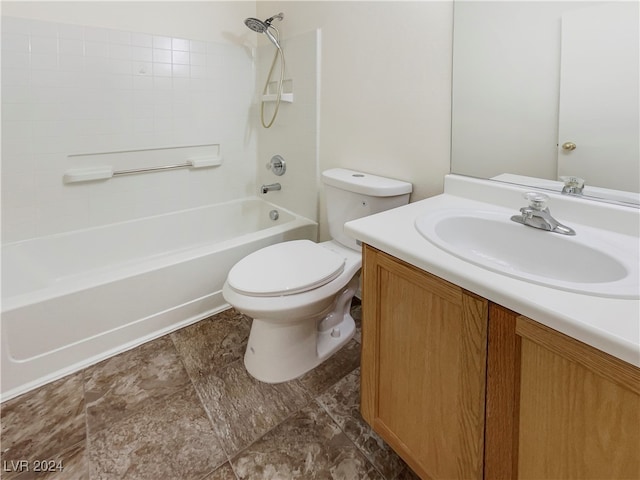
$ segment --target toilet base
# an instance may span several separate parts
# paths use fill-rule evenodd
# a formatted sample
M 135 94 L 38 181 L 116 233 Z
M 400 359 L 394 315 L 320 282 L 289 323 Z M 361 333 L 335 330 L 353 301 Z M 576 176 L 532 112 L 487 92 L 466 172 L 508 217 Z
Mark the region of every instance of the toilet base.
M 355 332 L 355 323 L 350 314 L 346 313 L 341 322 L 330 329 L 323 331 L 318 331 L 317 320 L 306 319 L 297 323 L 287 324 L 269 322 L 254 318 L 244 359 L 245 368 L 257 380 L 267 383 L 279 383 L 295 379 L 322 363 L 348 342 L 353 336 Z

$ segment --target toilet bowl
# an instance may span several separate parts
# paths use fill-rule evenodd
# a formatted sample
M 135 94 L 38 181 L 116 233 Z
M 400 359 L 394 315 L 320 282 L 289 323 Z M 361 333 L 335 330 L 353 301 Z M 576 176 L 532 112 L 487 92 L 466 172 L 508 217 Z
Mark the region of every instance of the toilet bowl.
M 411 187 L 408 183 L 344 169 L 333 169 L 322 173 L 326 189 L 327 213 L 332 240 L 320 243 L 304 240 L 288 241 L 266 247 L 251 254 L 239 261 L 230 271 L 223 288 L 223 296 L 228 303 L 253 319 L 244 359 L 246 369 L 254 378 L 267 383 L 279 383 L 297 378 L 323 362 L 348 342 L 355 334 L 355 323 L 350 314 L 351 301 L 358 288 L 362 261 L 360 248 L 354 240 L 344 235 L 342 228 L 346 221 L 408 203 Z

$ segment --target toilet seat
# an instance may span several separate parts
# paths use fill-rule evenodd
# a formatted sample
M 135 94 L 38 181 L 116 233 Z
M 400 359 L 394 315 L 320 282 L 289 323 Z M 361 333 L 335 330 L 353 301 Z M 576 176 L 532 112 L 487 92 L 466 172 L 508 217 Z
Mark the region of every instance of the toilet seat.
M 238 293 L 250 296 L 263 297 L 285 296 L 304 292 L 318 288 L 334 280 L 344 271 L 346 259 L 337 253 L 308 240 L 295 240 L 268 246 L 245 257 L 234 266 L 229 273 L 227 281 L 229 286 Z

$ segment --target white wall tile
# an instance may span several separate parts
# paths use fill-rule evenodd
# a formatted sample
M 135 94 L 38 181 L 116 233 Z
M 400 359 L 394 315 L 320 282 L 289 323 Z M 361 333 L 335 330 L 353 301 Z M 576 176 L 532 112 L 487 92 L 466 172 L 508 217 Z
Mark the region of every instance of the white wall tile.
M 172 67 L 170 63 L 153 63 L 153 73 L 155 77 L 162 76 L 171 77 L 172 73 Z
M 8 86 L 23 86 L 26 88 L 30 82 L 31 74 L 31 70 L 24 68 L 25 69 L 20 69 L 4 68 L 2 72 L 2 90 Z
M 121 59 L 132 60 L 132 48 L 130 45 L 126 45 L 110 43 L 108 46 L 108 57 L 115 59 Z
M 84 59 L 82 55 L 72 55 L 60 54 L 58 58 L 58 68 L 61 70 L 73 72 L 82 72 L 84 69 Z
M 120 44 L 129 45 L 131 44 L 132 36 L 131 32 L 126 31 L 114 30 L 109 29 L 107 36 L 108 41 L 113 44 Z
M 99 74 L 107 72 L 109 68 L 108 60 L 106 57 L 90 56 L 85 56 L 84 60 L 85 72 L 96 74 Z
M 166 91 L 170 91 L 172 87 L 172 80 L 170 76 L 154 76 L 154 89 L 159 90 Z M 162 95 L 166 95 L 166 93 L 162 93 Z M 155 70 L 155 64 L 154 67 Z
M 188 39 L 173 38 L 172 41 L 171 46 L 172 50 L 177 51 L 189 51 L 190 47 L 190 43 Z
M 2 122 L 13 121 L 30 121 L 34 119 L 34 114 L 32 105 L 28 103 L 16 103 L 14 104 L 6 104 L 2 106 L 1 113 Z
M 7 227 L 16 226 L 35 221 L 37 210 L 35 206 L 19 206 L 14 208 L 7 211 L 6 215 L 3 215 L 3 229 Z M 4 237 L 4 232 L 3 230 L 3 236 Z
M 2 204 L 19 207 L 35 205 L 36 189 L 35 177 L 32 172 L 12 173 L 10 180 L 5 176 L 3 176 L 2 183 Z
M 51 175 L 55 175 L 66 167 L 66 155 L 62 154 L 34 154 L 33 156 L 34 168 L 35 174 L 44 173 Z
M 64 24 L 58 24 L 58 35 L 59 39 L 65 39 L 84 40 L 84 27 L 80 25 Z
M 62 55 L 84 55 L 84 42 L 80 39 L 72 39 L 60 38 L 58 41 L 59 53 Z
M 153 39 L 153 48 L 156 49 L 162 49 L 171 50 L 172 39 L 169 37 L 158 36 L 154 36 Z
M 61 104 L 55 103 L 41 103 L 34 102 L 27 104 L 31 107 L 32 113 L 32 119 L 36 121 L 45 120 L 52 120 L 56 119 L 63 118 L 63 114 L 64 110 Z M 3 73 L 3 80 L 4 78 L 4 71 Z M 3 105 L 3 110 L 5 108 Z
M 190 55 L 188 51 L 187 52 L 181 51 L 173 51 L 172 54 L 172 63 L 174 64 L 189 65 L 190 63 Z
M 13 155 L 10 162 L 6 162 L 2 167 L 2 175 L 6 180 L 8 182 L 13 182 L 13 175 L 33 176 L 36 172 L 36 156 L 29 153 L 27 154 Z M 16 206 L 21 204 L 16 203 Z
M 153 60 L 153 52 L 152 48 L 135 46 L 131 50 L 131 59 L 135 61 L 152 62 Z
M 170 64 L 172 60 L 172 56 L 170 55 L 173 53 L 169 50 L 154 48 L 153 51 L 153 63 L 165 63 Z
M 2 31 L 2 39 L 1 48 L 3 52 L 9 51 L 13 51 L 25 53 L 29 53 L 30 49 L 30 39 L 28 35 L 19 33 L 15 34 Z
M 19 34 L 24 34 L 28 35 L 30 32 L 30 26 L 31 20 L 25 18 L 11 17 L 2 16 L 1 22 L 1 26 L 2 34 L 8 34 L 12 33 Z
M 190 69 L 189 65 L 178 65 L 174 64 L 172 69 L 172 73 L 174 77 L 189 77 L 190 73 Z
M 86 26 L 84 30 L 84 37 L 85 41 L 90 42 L 108 43 L 108 38 L 109 30 L 105 28 Z
M 32 121 L 5 121 L 2 126 L 3 130 L 2 133 L 4 138 L 21 139 L 29 139 L 31 135 L 32 129 Z
M 151 35 L 140 33 L 132 32 L 131 37 L 131 45 L 136 46 L 143 47 L 147 47 L 149 48 L 153 46 L 153 38 Z
M 57 38 L 58 32 L 58 24 L 44 21 L 36 20 L 30 20 L 28 23 L 29 29 L 29 33 L 33 36 L 37 36 L 50 37 Z
M 152 62 L 138 61 L 134 60 L 132 63 L 132 67 L 133 75 L 137 77 L 141 77 L 150 76 L 153 74 L 153 66 Z
M 2 18 L 3 172 L 10 177 L 3 192 L 4 233 L 3 242 L 133 218 L 247 195 L 246 184 L 253 185 L 255 145 L 245 139 L 248 106 L 254 96 L 252 61 L 243 50 L 200 41 L 101 28 Z M 190 172 L 169 172 L 132 179 L 120 178 L 103 183 L 71 186 L 62 184 L 62 173 L 68 168 L 81 166 L 71 154 L 220 142 L 227 149 L 243 152 L 231 179 L 222 176 L 218 170 L 195 176 Z M 216 65 L 217 75 L 207 77 L 207 65 Z M 34 51 L 30 53 L 30 35 L 34 35 Z M 137 165 L 120 165 L 119 168 L 133 168 Z
M 33 70 L 54 70 L 58 68 L 58 58 L 56 54 L 52 55 L 44 53 L 39 54 L 37 53 L 32 53 L 30 56 L 30 65 Z
M 132 75 L 133 71 L 132 61 L 128 60 L 115 59 L 113 58 L 108 60 L 108 71 L 110 74 L 121 75 Z
M 30 57 L 29 53 L 16 51 L 2 51 L 2 68 L 12 68 L 16 69 L 25 68 L 30 68 Z
M 206 42 L 190 40 L 190 51 L 193 53 L 197 53 L 202 54 L 206 53 Z
M 104 58 L 108 57 L 108 44 L 105 42 L 93 41 L 89 40 L 84 42 L 84 55 L 88 57 L 99 57 Z
M 55 55 L 58 51 L 58 41 L 57 37 L 42 37 L 31 35 L 30 40 L 30 46 L 31 44 L 30 52 L 33 54 L 51 54 Z

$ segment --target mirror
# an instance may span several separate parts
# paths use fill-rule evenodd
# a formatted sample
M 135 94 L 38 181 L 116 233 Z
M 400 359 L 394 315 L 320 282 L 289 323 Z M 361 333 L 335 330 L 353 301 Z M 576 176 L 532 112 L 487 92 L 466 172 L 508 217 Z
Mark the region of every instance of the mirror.
M 594 2 L 590 1 L 504 1 L 454 0 L 454 31 L 451 172 L 455 173 L 516 183 L 544 189 L 562 190 L 565 184 L 559 177 L 579 177 L 585 180 L 582 197 L 640 205 L 639 10 L 637 1 Z

